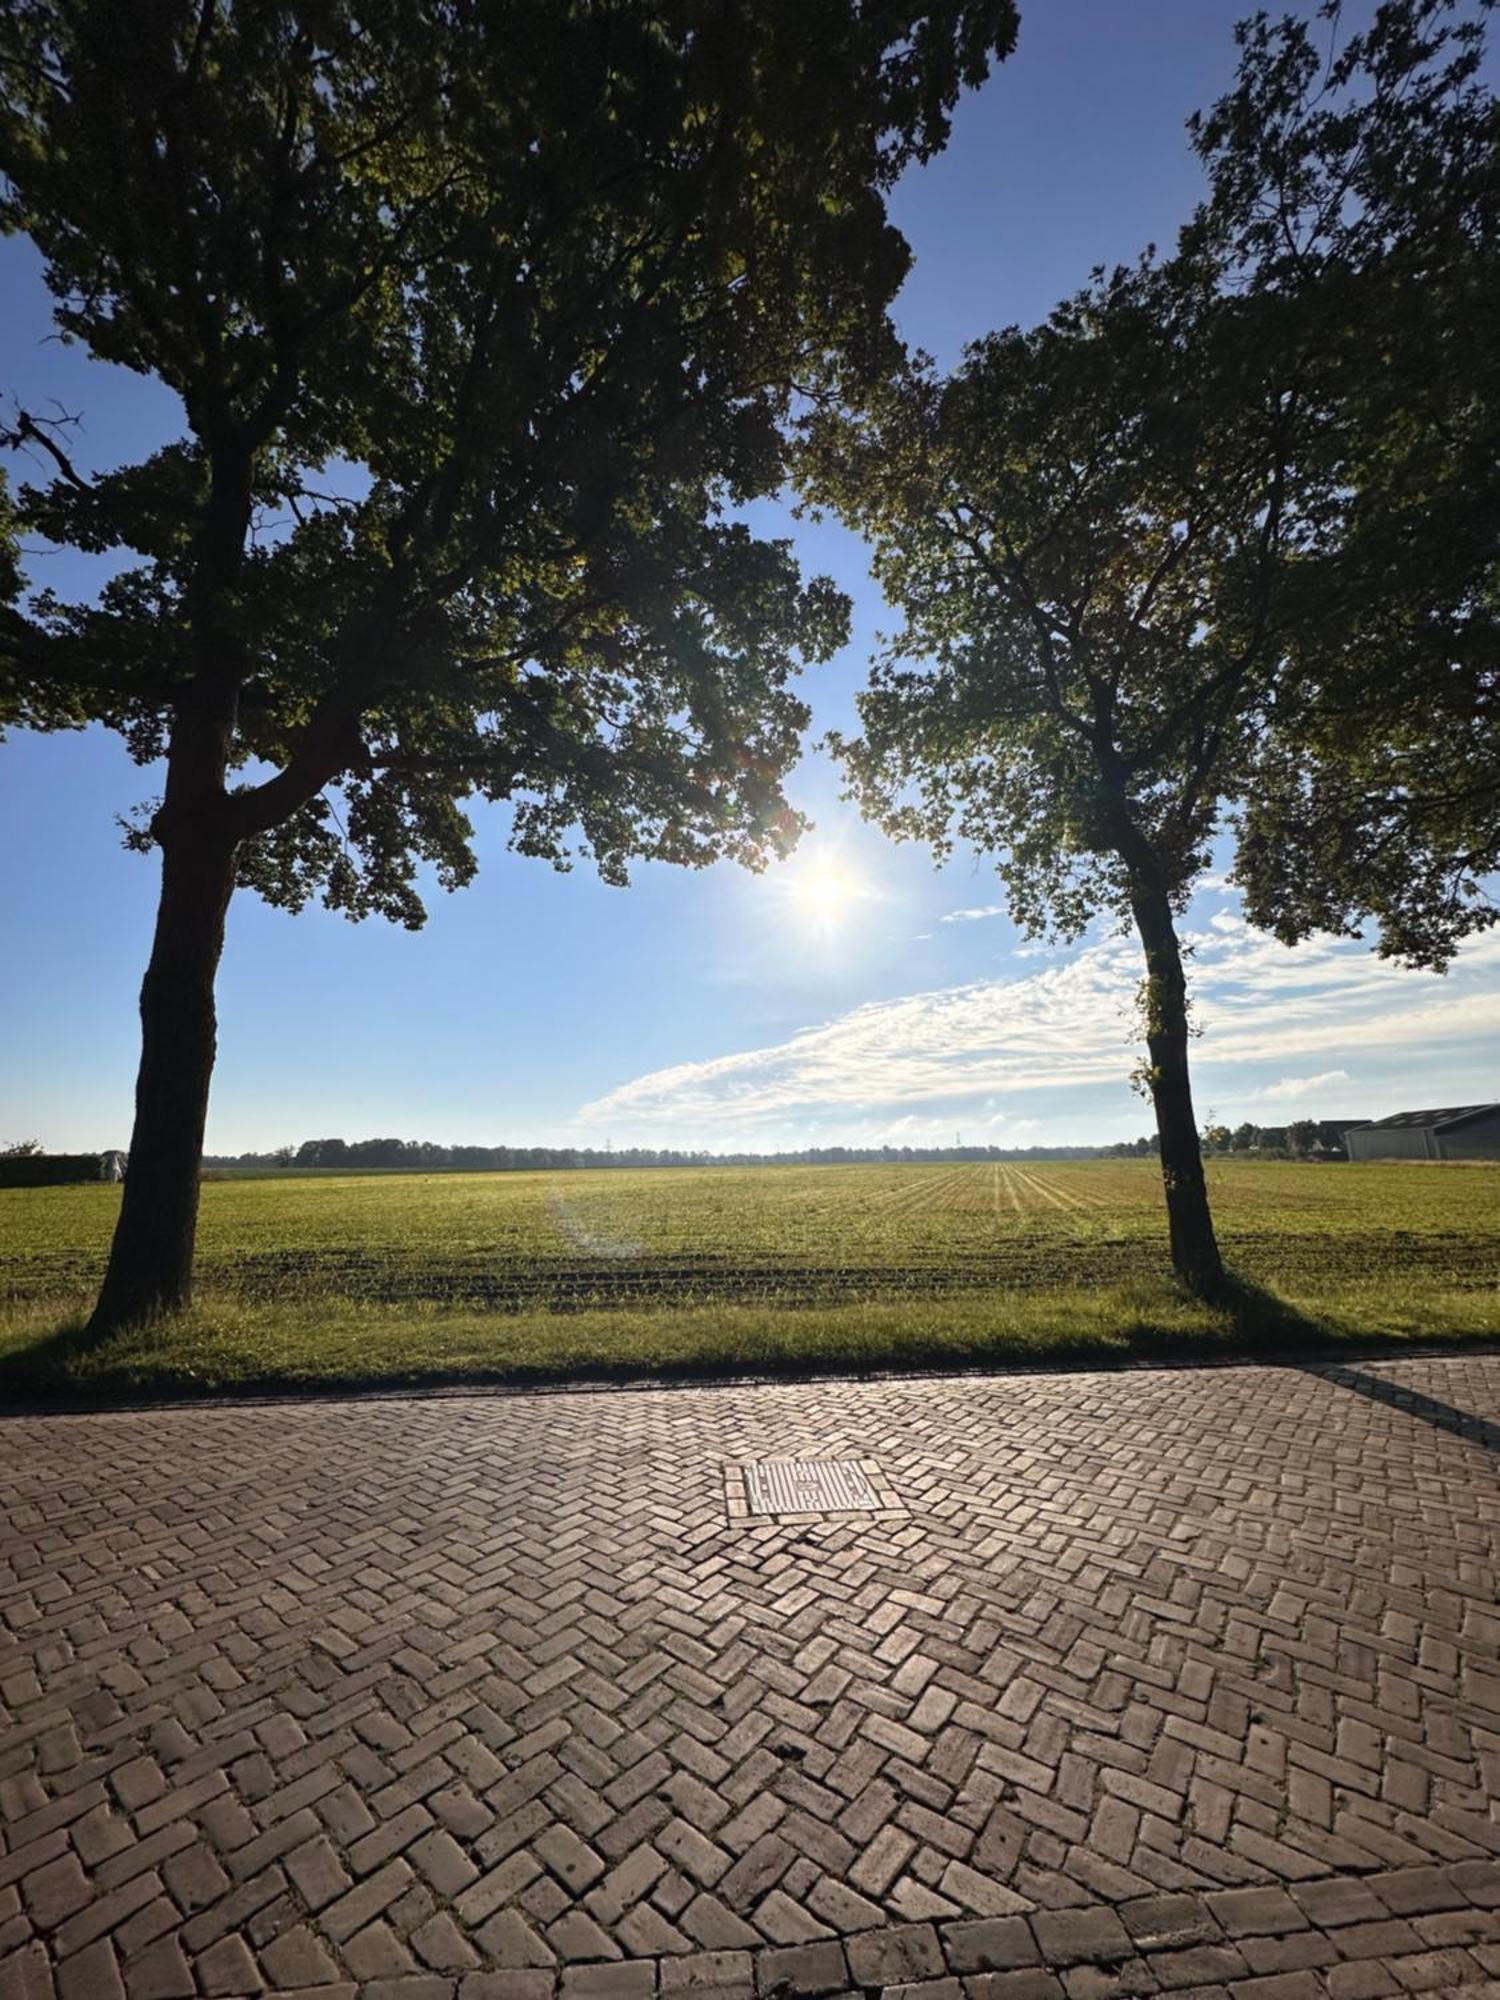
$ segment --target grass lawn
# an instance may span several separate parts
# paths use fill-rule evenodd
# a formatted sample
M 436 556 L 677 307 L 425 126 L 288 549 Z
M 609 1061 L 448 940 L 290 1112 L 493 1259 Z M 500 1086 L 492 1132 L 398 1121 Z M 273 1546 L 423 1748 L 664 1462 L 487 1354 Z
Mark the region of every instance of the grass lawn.
M 199 1305 L 181 1318 L 90 1350 L 78 1335 L 119 1201 L 112 1187 L 0 1191 L 0 1394 L 11 1399 L 283 1387 L 827 1370 L 1085 1360 L 1500 1334 L 1500 1167 L 1321 1166 L 1229 1161 L 1210 1169 L 1223 1243 L 1245 1292 L 1234 1312 L 1214 1312 L 1183 1299 L 1168 1280 L 1157 1168 L 1150 1160 L 1026 1166 L 697 1169 L 562 1174 L 333 1176 L 212 1181 L 203 1189 Z

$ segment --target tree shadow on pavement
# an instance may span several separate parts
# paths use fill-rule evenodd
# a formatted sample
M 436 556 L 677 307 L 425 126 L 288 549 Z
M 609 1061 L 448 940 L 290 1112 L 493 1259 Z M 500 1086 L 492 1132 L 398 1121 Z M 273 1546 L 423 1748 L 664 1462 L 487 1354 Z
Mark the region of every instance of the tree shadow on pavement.
M 1305 1371 L 1371 1401 L 1405 1413 L 1500 1456 L 1500 1424 L 1355 1366 L 1333 1362 L 1304 1361 Z

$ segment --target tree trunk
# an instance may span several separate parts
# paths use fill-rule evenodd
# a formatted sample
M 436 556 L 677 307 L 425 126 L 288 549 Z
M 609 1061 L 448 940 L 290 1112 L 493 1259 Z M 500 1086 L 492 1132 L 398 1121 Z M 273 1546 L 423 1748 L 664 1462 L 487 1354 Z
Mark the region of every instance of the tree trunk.
M 152 952 L 139 999 L 143 1036 L 134 1122 L 121 1208 L 104 1282 L 88 1331 L 101 1337 L 190 1301 L 202 1147 L 216 1044 L 215 981 L 234 878 L 235 842 L 225 828 L 190 820 L 163 834 L 162 886 Z
M 1180 1281 L 1196 1296 L 1211 1302 L 1223 1299 L 1227 1287 L 1209 1204 L 1191 1092 L 1188 1058 L 1189 1039 L 1186 982 L 1171 904 L 1165 891 L 1154 886 L 1132 889 L 1132 906 L 1146 961 L 1145 996 L 1150 1087 L 1156 1115 L 1173 1268 Z

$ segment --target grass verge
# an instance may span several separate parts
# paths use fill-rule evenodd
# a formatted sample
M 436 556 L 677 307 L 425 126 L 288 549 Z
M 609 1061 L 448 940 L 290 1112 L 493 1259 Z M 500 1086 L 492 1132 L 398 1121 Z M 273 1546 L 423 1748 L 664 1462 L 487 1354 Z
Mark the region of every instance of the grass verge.
M 380 1306 L 338 1298 L 262 1305 L 209 1293 L 187 1313 L 93 1346 L 84 1340 L 78 1306 L 35 1304 L 0 1309 L 0 1400 L 12 1405 L 276 1391 L 330 1391 L 390 1387 L 805 1374 L 1016 1364 L 1108 1366 L 1139 1358 L 1201 1359 L 1490 1336 L 1500 1333 L 1500 1290 L 1394 1286 L 1384 1280 L 1318 1297 L 1246 1286 L 1230 1309 L 1214 1310 L 1187 1298 L 1169 1283 L 1033 1292 L 989 1290 L 934 1299 L 876 1300 L 808 1307 L 729 1306 L 489 1313 L 422 1305 Z

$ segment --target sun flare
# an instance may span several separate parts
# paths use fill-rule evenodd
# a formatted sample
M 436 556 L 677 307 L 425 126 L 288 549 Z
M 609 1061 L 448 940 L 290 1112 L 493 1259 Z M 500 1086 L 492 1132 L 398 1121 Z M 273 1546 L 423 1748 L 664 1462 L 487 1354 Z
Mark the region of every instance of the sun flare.
M 787 885 L 793 907 L 802 923 L 810 929 L 831 930 L 846 919 L 856 904 L 870 892 L 855 872 L 834 857 L 823 857 L 794 868 Z

